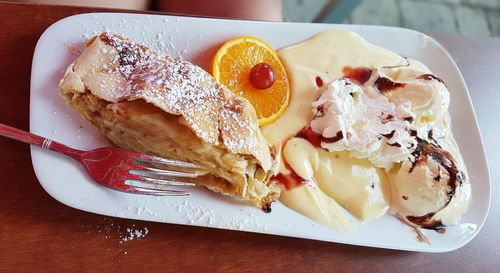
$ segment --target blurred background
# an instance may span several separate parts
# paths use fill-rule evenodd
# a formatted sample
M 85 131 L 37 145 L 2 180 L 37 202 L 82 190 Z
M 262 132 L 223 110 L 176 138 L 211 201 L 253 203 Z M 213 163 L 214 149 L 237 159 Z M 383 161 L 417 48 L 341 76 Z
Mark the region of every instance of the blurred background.
M 239 18 L 265 20 L 281 20 L 281 10 L 284 21 L 299 22 L 358 24 L 365 24 L 395 26 L 404 27 L 427 33 L 456 34 L 463 34 L 479 36 L 500 36 L 500 0 L 8 0 L 6 1 L 88 6 L 118 8 L 142 10 L 157 10 L 168 12 L 224 18 Z
M 500 0 L 282 0 L 284 21 L 299 22 L 315 22 L 383 25 L 404 27 L 423 32 L 428 32 L 454 34 L 462 34 L 482 36 L 500 36 Z

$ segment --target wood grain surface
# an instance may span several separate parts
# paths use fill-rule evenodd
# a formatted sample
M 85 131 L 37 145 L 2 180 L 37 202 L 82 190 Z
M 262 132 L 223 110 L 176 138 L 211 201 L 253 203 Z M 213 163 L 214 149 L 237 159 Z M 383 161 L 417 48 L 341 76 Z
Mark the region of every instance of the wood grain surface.
M 500 214 L 498 210 L 494 210 L 482 232 L 468 245 L 454 252 L 441 254 L 428 254 L 360 247 L 276 236 L 129 220 L 102 216 L 80 211 L 61 204 L 48 195 L 39 184 L 33 170 L 28 145 L 0 137 L 0 272 L 344 272 L 499 272 L 499 262 L 498 254 Z M 41 34 L 49 25 L 62 18 L 79 13 L 98 11 L 98 9 L 0 3 L 0 122 L 28 131 L 29 117 L 29 92 L 31 61 L 35 45 Z M 143 238 L 124 242 L 123 238 L 127 235 L 127 228 L 140 229 L 147 228 L 150 232 Z

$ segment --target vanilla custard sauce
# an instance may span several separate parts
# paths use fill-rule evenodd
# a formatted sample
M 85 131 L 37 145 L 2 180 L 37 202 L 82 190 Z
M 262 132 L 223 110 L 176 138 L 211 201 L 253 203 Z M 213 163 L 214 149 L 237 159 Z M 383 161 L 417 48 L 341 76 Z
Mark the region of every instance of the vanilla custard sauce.
M 321 191 L 333 199 L 359 219 L 365 221 L 371 220 L 379 217 L 386 213 L 389 208 L 390 196 L 390 191 L 386 173 L 382 169 L 374 167 L 367 159 L 359 159 L 351 157 L 347 151 L 337 152 L 330 152 L 324 149 L 314 147 L 311 143 L 302 138 L 293 138 L 285 143 L 283 150 L 283 155 L 290 167 L 301 177 L 308 181 L 314 182 Z
M 286 163 L 304 180 L 313 180 L 316 184 L 297 187 L 283 192 L 280 199 L 285 205 L 320 223 L 345 231 L 354 228 L 353 222 L 342 207 L 357 217 L 361 222 L 377 218 L 387 212 L 390 204 L 390 192 L 385 172 L 370 165 L 368 161 L 351 158 L 347 152 L 331 153 L 315 147 L 304 139 L 294 138 L 312 119 L 311 103 L 315 101 L 330 82 L 343 76 L 344 67 L 395 65 L 405 64 L 407 60 L 396 54 L 371 44 L 353 32 L 341 30 L 330 30 L 318 34 L 302 43 L 281 49 L 278 52 L 287 70 L 291 86 L 291 96 L 289 105 L 286 111 L 277 121 L 262 128 L 264 135 L 271 145 L 281 144 L 284 149 L 280 170 L 283 175 L 292 172 L 287 169 Z

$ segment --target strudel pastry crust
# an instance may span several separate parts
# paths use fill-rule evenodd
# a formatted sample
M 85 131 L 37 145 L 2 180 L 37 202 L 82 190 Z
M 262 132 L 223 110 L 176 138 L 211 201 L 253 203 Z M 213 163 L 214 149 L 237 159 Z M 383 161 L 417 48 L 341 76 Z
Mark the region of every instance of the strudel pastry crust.
M 60 84 L 60 94 L 67 102 L 118 146 L 164 157 L 197 163 L 209 172 L 196 182 L 217 192 L 251 202 L 268 211 L 271 202 L 277 199 L 282 189 L 281 185 L 271 180 L 277 167 L 275 159 L 257 124 L 255 110 L 245 99 L 235 96 L 223 86 L 215 82 L 210 75 L 200 68 L 186 61 L 175 59 L 168 55 L 158 53 L 119 35 L 108 33 L 102 33 L 88 41 L 80 56 L 68 68 Z

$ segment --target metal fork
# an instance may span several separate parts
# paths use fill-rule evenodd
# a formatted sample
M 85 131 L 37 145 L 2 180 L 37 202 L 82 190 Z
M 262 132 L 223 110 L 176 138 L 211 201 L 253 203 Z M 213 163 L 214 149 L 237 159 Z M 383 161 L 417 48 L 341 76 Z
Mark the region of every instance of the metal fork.
M 201 169 L 199 166 L 191 163 L 157 157 L 115 147 L 106 147 L 88 151 L 74 149 L 52 140 L 15 128 L 0 123 L 0 135 L 23 142 L 39 146 L 45 149 L 62 153 L 79 161 L 84 165 L 92 179 L 100 184 L 113 189 L 129 193 L 150 195 L 179 196 L 189 195 L 189 192 L 177 188 L 180 186 L 194 186 L 195 184 L 190 181 L 198 176 L 196 171 Z M 189 181 L 178 180 L 186 177 Z

